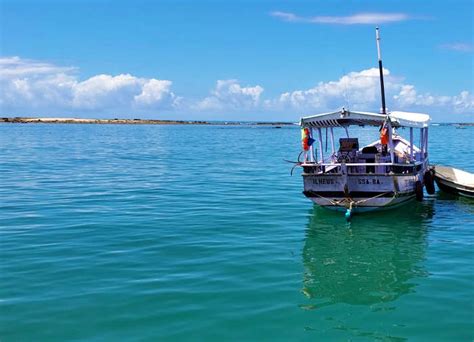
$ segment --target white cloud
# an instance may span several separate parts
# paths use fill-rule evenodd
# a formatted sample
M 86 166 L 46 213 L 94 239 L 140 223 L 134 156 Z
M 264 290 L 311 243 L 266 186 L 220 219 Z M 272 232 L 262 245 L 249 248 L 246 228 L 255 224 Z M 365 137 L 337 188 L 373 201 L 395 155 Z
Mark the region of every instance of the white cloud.
M 260 103 L 260 97 L 264 89 L 260 85 L 252 86 L 242 87 L 237 80 L 232 79 L 228 80 L 218 80 L 215 89 L 211 91 L 211 95 L 198 102 L 195 108 L 199 110 L 222 110 L 226 109 L 233 110 L 237 110 L 257 108 Z
M 359 13 L 347 16 L 317 16 L 307 17 L 299 16 L 293 13 L 287 12 L 275 11 L 270 13 L 271 16 L 276 17 L 288 22 L 297 22 L 317 24 L 334 24 L 343 25 L 366 24 L 383 24 L 404 21 L 411 19 L 407 14 L 401 13 Z
M 54 74 L 68 73 L 77 69 L 73 67 L 61 67 L 48 63 L 41 62 L 27 59 L 23 59 L 14 55 L 13 57 L 6 57 L 0 58 L 0 68 L 1 72 L 0 77 L 19 77 L 26 76 L 30 77 L 34 76 Z
M 77 108 L 92 109 L 98 109 L 102 107 L 107 107 L 119 105 L 122 106 L 129 104 L 134 95 L 141 93 L 141 90 L 143 81 L 129 74 L 122 74 L 117 76 L 105 75 L 100 75 L 94 76 L 82 82 L 78 82 L 72 90 L 73 92 L 73 106 Z
M 381 107 L 380 98 L 379 69 L 375 68 L 354 72 L 342 76 L 338 81 L 321 82 L 313 88 L 282 93 L 278 99 L 265 102 L 267 109 L 275 108 L 291 110 L 305 113 L 338 109 L 343 106 L 356 110 L 376 110 Z M 458 95 L 450 96 L 425 93 L 419 94 L 414 85 L 405 84 L 402 78 L 392 76 L 388 69 L 384 69 L 384 78 L 388 110 L 416 110 L 429 112 L 434 111 L 449 113 L 453 112 L 458 113 L 472 114 L 474 110 L 474 97 L 467 91 L 463 91 Z
M 134 96 L 134 100 L 137 104 L 145 106 L 151 106 L 159 104 L 167 98 L 169 99 L 173 99 L 174 104 L 177 104 L 180 98 L 176 98 L 170 90 L 172 82 L 167 80 L 150 79 L 143 85 L 141 93 L 138 95 Z
M 338 81 L 321 82 L 315 87 L 305 90 L 298 90 L 281 94 L 278 100 L 279 104 L 285 107 L 290 107 L 302 110 L 309 110 L 317 108 L 325 110 L 337 108 L 345 105 L 353 109 L 361 109 L 376 105 L 379 98 L 379 71 L 376 67 L 358 72 L 352 72 L 342 76 Z M 391 90 L 396 79 L 390 75 L 390 71 L 384 68 L 384 72 L 387 90 Z
M 398 94 L 394 95 L 393 98 L 398 105 L 402 108 L 410 108 L 440 109 L 444 109 L 448 112 L 453 111 L 456 113 L 466 113 L 471 114 L 474 110 L 474 96 L 467 91 L 462 91 L 459 95 L 451 96 L 441 96 L 431 95 L 430 93 L 418 94 L 414 86 L 412 85 L 401 85 L 401 88 Z
M 179 99 L 171 90 L 172 81 L 149 78 L 141 78 L 128 74 L 122 74 L 115 76 L 103 74 L 94 76 L 82 81 L 75 75 L 76 68 L 56 66 L 52 64 L 12 57 L 0 58 L 0 85 L 2 89 L 0 96 L 0 103 L 2 111 L 12 111 L 21 114 L 31 114 L 32 111 L 49 112 L 62 111 L 60 112 L 92 110 L 107 112 L 119 110 L 126 113 L 132 111 L 136 108 L 169 108 L 175 106 Z
M 452 99 L 455 111 L 460 112 L 468 112 L 472 114 L 474 111 L 474 95 L 469 93 L 468 91 L 463 91 L 458 95 L 453 97 Z
M 426 94 L 418 94 L 414 86 L 412 85 L 401 85 L 401 88 L 398 94 L 394 95 L 393 98 L 400 106 L 404 107 L 416 105 L 419 106 L 431 106 L 436 104 L 440 104 L 444 105 L 450 101 L 450 98 L 446 96 L 442 97 L 435 97 L 428 93 Z
M 142 78 L 127 74 L 112 75 L 100 74 L 80 81 L 75 67 L 62 67 L 47 63 L 13 57 L 0 58 L 0 115 L 81 115 L 91 117 L 115 115 L 151 114 L 156 115 L 166 110 L 174 113 L 173 117 L 205 119 L 208 112 L 208 118 L 226 118 L 242 119 L 247 114 L 263 114 L 251 118 L 258 119 L 268 115 L 268 119 L 278 119 L 284 116 L 292 121 L 299 115 L 337 109 L 344 107 L 354 110 L 362 110 L 377 111 L 380 107 L 379 71 L 375 68 L 351 72 L 337 79 L 319 83 L 309 89 L 289 90 L 273 97 L 263 98 L 264 87 L 257 85 L 242 86 L 237 80 L 217 80 L 215 88 L 206 96 L 198 100 L 184 99 L 175 95 L 171 89 L 172 81 L 153 78 Z M 474 95 L 465 89 L 456 95 L 440 95 L 419 92 L 414 85 L 405 83 L 403 78 L 393 76 L 388 69 L 384 69 L 387 104 L 389 110 L 421 111 L 443 115 L 459 114 L 461 118 L 474 113 Z
M 470 52 L 474 51 L 474 47 L 472 43 L 467 43 L 458 42 L 454 43 L 449 43 L 440 45 L 440 48 L 447 50 L 449 50 L 461 52 Z

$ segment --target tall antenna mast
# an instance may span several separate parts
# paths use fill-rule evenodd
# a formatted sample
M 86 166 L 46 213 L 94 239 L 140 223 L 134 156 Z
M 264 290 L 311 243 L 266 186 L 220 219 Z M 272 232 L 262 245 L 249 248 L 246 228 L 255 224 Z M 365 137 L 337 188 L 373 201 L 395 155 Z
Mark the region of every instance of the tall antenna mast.
M 380 28 L 376 27 L 376 39 L 378 58 L 379 69 L 380 79 L 381 92 L 382 106 L 382 114 L 386 114 L 385 95 L 384 85 L 383 72 L 382 60 L 381 56 L 380 43 L 380 38 L 379 29 Z

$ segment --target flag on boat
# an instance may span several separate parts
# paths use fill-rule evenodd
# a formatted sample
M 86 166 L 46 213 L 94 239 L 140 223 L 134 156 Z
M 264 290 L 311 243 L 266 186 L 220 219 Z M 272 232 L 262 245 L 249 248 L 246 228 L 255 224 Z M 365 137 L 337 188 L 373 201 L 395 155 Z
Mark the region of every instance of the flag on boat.
M 311 133 L 309 129 L 310 128 L 303 128 L 301 133 L 302 137 L 302 146 L 304 151 L 308 151 L 310 146 L 314 143 L 315 140 L 311 137 Z

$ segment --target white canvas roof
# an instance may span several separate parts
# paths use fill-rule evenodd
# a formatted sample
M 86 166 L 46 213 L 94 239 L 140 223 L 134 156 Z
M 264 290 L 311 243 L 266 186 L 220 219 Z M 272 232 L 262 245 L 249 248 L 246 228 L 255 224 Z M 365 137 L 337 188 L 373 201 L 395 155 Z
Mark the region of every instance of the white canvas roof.
M 383 124 L 387 118 L 387 115 L 367 112 L 358 112 L 348 111 L 344 109 L 340 111 L 320 114 L 312 116 L 304 117 L 300 120 L 300 125 L 303 127 L 335 127 L 355 125 L 364 126 L 364 125 L 379 126 Z M 430 117 L 426 114 L 404 112 L 398 111 L 394 111 L 389 113 L 390 120 L 393 127 L 416 127 L 421 128 L 429 126 Z

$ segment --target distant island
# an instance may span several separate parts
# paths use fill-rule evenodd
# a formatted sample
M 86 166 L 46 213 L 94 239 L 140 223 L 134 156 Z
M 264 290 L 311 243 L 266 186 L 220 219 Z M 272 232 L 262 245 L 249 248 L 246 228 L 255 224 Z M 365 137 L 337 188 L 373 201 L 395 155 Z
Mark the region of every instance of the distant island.
M 435 126 L 474 126 L 474 122 L 462 122 L 458 123 L 433 123 L 430 125 Z
M 148 119 L 121 119 L 117 118 L 111 119 L 98 119 L 76 118 L 56 118 L 48 117 L 44 118 L 28 117 L 4 117 L 0 119 L 0 123 L 29 123 L 68 124 L 142 124 L 165 125 L 258 125 L 283 126 L 294 125 L 294 123 L 288 122 L 243 122 L 227 121 L 223 122 L 205 121 L 168 120 Z
M 140 124 L 163 125 L 249 125 L 272 126 L 278 128 L 282 126 L 288 126 L 297 125 L 297 123 L 279 121 L 275 122 L 263 122 L 241 121 L 213 121 L 191 120 L 173 120 L 151 119 L 141 119 L 137 118 L 133 119 L 122 119 L 118 118 L 110 119 L 73 118 L 45 117 L 41 118 L 37 117 L 0 117 L 0 123 L 32 123 L 39 124 L 43 123 L 52 124 Z M 460 127 L 469 126 L 474 126 L 474 123 L 465 123 L 431 123 L 435 126 L 456 126 Z

